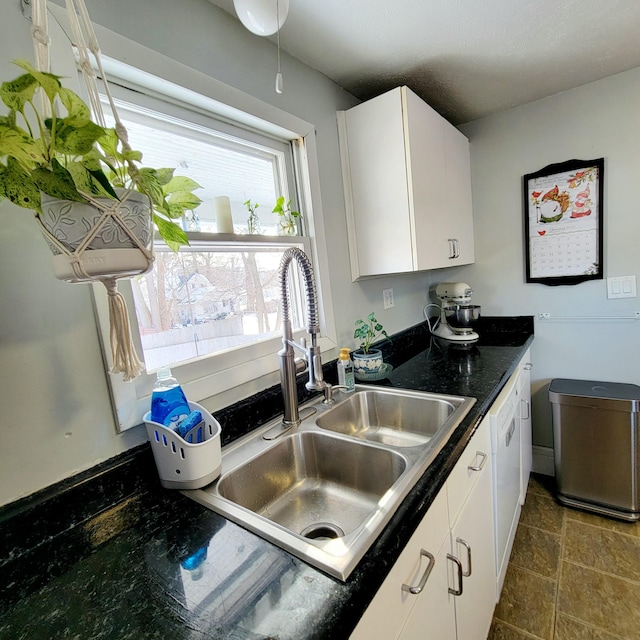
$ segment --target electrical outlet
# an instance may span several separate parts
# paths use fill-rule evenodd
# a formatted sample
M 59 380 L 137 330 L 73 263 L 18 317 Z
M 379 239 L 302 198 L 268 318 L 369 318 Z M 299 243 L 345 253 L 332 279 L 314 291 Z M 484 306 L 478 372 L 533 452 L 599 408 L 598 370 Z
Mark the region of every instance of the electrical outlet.
M 624 276 L 607 278 L 607 295 L 608 299 L 623 298 L 636 297 L 636 278 L 635 274 L 630 276 Z
M 539 319 L 543 319 L 547 320 L 550 319 L 551 315 L 551 313 L 549 312 L 540 312 L 538 315 Z
M 384 309 L 388 309 L 394 307 L 394 303 L 393 288 L 383 289 L 383 301 Z

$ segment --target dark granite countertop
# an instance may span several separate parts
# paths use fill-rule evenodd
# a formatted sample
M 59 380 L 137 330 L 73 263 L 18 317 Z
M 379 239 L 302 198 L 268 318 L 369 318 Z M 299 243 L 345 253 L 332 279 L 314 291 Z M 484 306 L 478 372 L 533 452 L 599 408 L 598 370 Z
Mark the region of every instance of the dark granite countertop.
M 395 368 L 382 385 L 477 397 L 476 404 L 345 583 L 334 579 L 178 493 L 160 488 L 148 444 L 60 484 L 0 509 L 0 640 L 103 639 L 118 640 L 185 639 L 278 639 L 347 638 L 445 481 L 475 429 L 534 338 L 532 317 L 482 319 L 479 343 L 462 349 L 431 339 L 423 324 L 395 336 L 391 345 L 385 345 L 385 360 Z M 277 389 L 216 413 L 227 442 L 239 435 L 248 414 L 266 421 L 279 411 Z M 331 381 L 333 367 L 326 367 Z

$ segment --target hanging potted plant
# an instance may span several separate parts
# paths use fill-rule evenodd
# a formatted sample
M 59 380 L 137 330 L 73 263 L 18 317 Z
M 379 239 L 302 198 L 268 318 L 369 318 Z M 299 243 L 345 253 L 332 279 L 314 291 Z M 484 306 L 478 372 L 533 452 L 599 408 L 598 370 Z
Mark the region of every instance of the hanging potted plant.
M 25 60 L 15 61 L 26 73 L 0 86 L 0 97 L 10 113 L 0 118 L 0 196 L 33 211 L 54 254 L 63 255 L 73 263 L 72 254 L 81 246 L 97 222 L 102 223 L 87 242 L 86 250 L 95 250 L 149 247 L 152 239 L 152 221 L 164 242 L 173 249 L 188 243 L 185 232 L 172 221 L 200 205 L 200 200 L 192 191 L 200 185 L 185 177 L 174 177 L 172 169 L 156 169 L 138 166 L 142 153 L 126 148 L 114 129 L 103 128 L 91 120 L 89 108 L 79 96 L 62 85 L 58 76 L 38 71 Z M 63 260 L 56 259 L 53 268 L 59 278 L 78 281 L 84 278 L 64 274 Z M 96 256 L 85 264 L 89 275 L 95 275 L 96 268 L 108 258 Z M 38 103 L 38 92 L 46 96 L 44 107 Z M 115 211 L 101 221 L 103 211 Z
M 296 235 L 297 229 L 297 221 L 301 218 L 301 214 L 299 212 L 291 210 L 291 198 L 286 204 L 284 196 L 280 196 L 277 200 L 272 212 L 277 214 L 280 218 L 279 227 L 282 235 Z
M 385 367 L 381 350 L 371 346 L 377 339 L 381 338 L 390 339 L 387 333 L 383 327 L 377 320 L 373 312 L 368 315 L 366 320 L 358 319 L 355 323 L 354 339 L 355 338 L 360 340 L 360 347 L 352 353 L 352 358 L 354 365 L 354 373 L 361 378 L 366 378 L 367 375 L 380 373 Z
M 0 86 L 0 98 L 9 110 L 8 115 L 0 116 L 0 197 L 32 211 L 53 254 L 54 274 L 60 279 L 72 282 L 103 281 L 120 316 L 124 302 L 116 290 L 115 279 L 147 272 L 153 264 L 152 242 L 154 225 L 167 245 L 175 250 L 188 242 L 185 232 L 172 221 L 198 206 L 201 201 L 192 191 L 200 186 L 189 178 L 174 176 L 173 169 L 156 169 L 137 166 L 143 154 L 130 148 L 124 136 L 93 122 L 89 108 L 79 96 L 62 85 L 58 76 L 37 70 L 27 61 L 19 60 L 14 63 L 27 72 Z M 114 355 L 114 370 L 128 369 L 124 379 L 135 377 L 140 361 L 130 366 L 116 362 L 136 355 L 125 356 Z M 128 334 L 121 316 L 116 333 Z

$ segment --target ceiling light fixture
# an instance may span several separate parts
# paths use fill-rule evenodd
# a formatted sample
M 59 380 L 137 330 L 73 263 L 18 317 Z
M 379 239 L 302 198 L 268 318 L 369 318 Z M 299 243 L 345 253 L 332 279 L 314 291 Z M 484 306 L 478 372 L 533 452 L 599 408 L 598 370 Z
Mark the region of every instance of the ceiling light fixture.
M 257 35 L 264 36 L 277 35 L 277 69 L 275 89 L 278 94 L 283 93 L 283 82 L 280 64 L 280 30 L 287 18 L 289 7 L 289 0 L 233 0 L 235 10 L 241 22 L 248 30 Z
M 235 10 L 241 22 L 248 30 L 257 35 L 262 36 L 269 36 L 275 34 L 283 25 L 287 18 L 289 7 L 289 0 L 233 0 Z

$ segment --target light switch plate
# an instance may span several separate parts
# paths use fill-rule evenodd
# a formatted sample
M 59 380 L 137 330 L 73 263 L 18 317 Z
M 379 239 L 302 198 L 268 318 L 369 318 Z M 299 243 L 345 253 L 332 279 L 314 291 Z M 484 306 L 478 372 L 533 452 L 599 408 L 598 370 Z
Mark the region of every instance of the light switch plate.
M 608 299 L 625 298 L 637 297 L 636 278 L 635 274 L 630 276 L 624 276 L 607 278 L 607 295 Z

